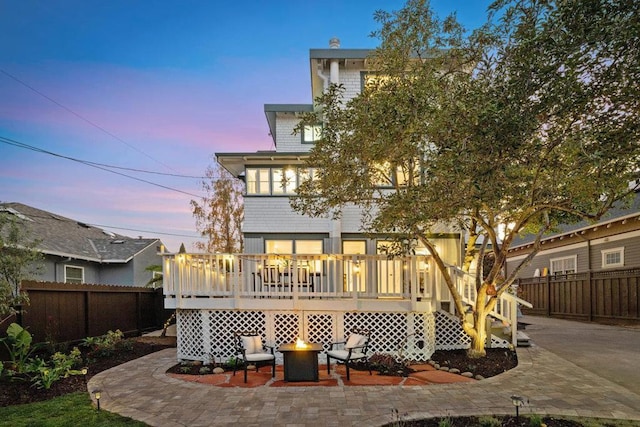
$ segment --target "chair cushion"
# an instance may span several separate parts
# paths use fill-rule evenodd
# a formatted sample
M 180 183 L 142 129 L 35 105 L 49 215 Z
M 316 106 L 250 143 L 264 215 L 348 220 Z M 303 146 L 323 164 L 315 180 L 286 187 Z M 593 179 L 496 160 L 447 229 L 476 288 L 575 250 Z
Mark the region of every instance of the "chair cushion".
M 254 341 L 254 349 L 253 353 L 261 353 L 265 350 L 263 348 L 262 337 L 258 335 L 257 335 L 253 337 Z
M 362 335 L 358 334 L 351 334 L 348 339 L 345 345 L 345 349 L 351 349 L 351 348 L 363 346 L 366 340 L 366 337 Z
M 255 353 L 255 343 L 254 336 L 241 336 L 242 345 L 245 350 L 245 354 L 249 355 Z
M 273 354 L 269 353 L 253 353 L 251 354 L 247 354 L 246 357 L 246 361 L 250 362 L 254 362 L 265 361 L 273 360 L 275 357 Z
M 352 360 L 366 358 L 365 354 L 361 352 L 352 352 L 350 359 L 348 350 L 332 350 L 327 352 L 327 355 L 335 359 L 346 361 L 347 360 Z

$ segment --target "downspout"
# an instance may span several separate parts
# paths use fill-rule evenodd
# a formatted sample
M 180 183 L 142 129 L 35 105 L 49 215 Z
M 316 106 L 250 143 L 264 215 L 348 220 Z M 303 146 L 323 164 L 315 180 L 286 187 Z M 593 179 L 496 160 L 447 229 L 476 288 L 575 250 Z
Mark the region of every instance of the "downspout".
M 325 93 L 328 88 L 329 84 L 329 77 L 324 74 L 322 70 L 322 65 L 320 61 L 319 60 L 318 65 L 317 74 L 321 79 L 323 82 L 323 93 L 324 91 Z

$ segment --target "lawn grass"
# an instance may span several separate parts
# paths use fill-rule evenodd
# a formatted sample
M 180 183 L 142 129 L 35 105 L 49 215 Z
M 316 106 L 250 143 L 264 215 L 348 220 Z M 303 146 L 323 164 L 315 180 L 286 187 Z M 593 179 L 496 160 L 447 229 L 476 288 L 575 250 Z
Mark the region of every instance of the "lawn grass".
M 142 427 L 148 424 L 105 411 L 98 411 L 93 405 L 87 392 L 75 392 L 45 401 L 28 404 L 4 407 L 0 408 L 0 427 L 35 427 L 39 426 L 48 427 L 89 426 L 130 426 Z

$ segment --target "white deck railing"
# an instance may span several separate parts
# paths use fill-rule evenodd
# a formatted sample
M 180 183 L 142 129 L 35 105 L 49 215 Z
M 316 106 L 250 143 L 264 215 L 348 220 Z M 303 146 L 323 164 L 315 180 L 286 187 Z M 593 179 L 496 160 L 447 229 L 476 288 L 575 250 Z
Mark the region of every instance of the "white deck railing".
M 531 308 L 533 307 L 530 303 L 508 292 L 504 292 L 500 296 L 494 308 L 488 315 L 503 321 L 511 325 L 512 343 L 517 342 L 516 333 L 517 335 L 517 326 L 518 304 Z M 462 298 L 462 302 L 469 305 L 474 306 L 477 300 L 477 292 L 475 284 L 476 277 L 464 271 L 457 267 L 450 267 L 450 273 L 454 281 L 457 290 Z M 455 310 L 453 303 L 450 309 Z
M 164 254 L 164 297 L 259 298 L 362 298 L 366 299 L 387 298 L 405 299 L 430 298 L 433 290 L 433 283 L 429 257 L 417 256 L 390 258 L 384 255 L 324 255 L 206 254 Z

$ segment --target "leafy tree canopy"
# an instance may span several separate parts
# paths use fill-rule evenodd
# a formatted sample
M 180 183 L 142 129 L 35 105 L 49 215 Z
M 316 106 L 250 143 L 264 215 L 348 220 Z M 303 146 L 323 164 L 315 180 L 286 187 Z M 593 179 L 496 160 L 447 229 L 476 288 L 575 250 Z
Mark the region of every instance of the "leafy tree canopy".
M 487 24 L 469 33 L 452 16 L 439 20 L 425 0 L 409 0 L 401 11 L 375 13 L 381 28 L 373 34 L 381 40 L 369 61 L 370 72 L 361 95 L 345 100 L 342 86 L 332 86 L 317 100 L 318 110 L 304 119 L 303 124 L 324 120 L 323 136 L 310 153 L 309 165 L 319 168 L 318 180 L 303 183 L 292 207 L 309 215 L 339 215 L 343 206 L 356 203 L 368 212 L 366 229 L 377 232 L 396 232 L 399 236 L 417 238 L 430 249 L 455 299 L 459 313 L 466 313 L 446 267 L 435 251 L 428 232 L 441 223 L 456 228 L 468 236 L 464 268 L 477 256 L 477 242 L 491 245 L 495 261 L 489 272 L 477 271 L 476 286 L 482 296 L 491 288 L 488 299 L 478 298 L 473 326 L 460 316 L 477 352 L 484 353 L 482 333 L 485 314 L 495 305 L 495 297 L 508 289 L 521 267 L 537 252 L 541 236 L 561 223 L 598 219 L 616 203 L 628 201 L 633 191 L 627 184 L 638 176 L 640 164 L 640 2 L 629 0 L 554 1 L 550 0 L 498 0 L 490 8 Z M 536 234 L 535 251 L 508 277 L 503 277 L 507 251 L 519 233 Z
M 8 213 L 0 212 L 0 316 L 14 314 L 17 306 L 28 302 L 27 294 L 20 290 L 21 281 L 36 273 L 41 266 L 42 254 L 36 250 L 38 242 L 30 239 L 20 221 L 14 218 Z
M 206 171 L 206 179 L 202 181 L 202 188 L 206 194 L 200 201 L 191 200 L 192 213 L 196 220 L 196 227 L 203 237 L 208 237 L 207 243 L 196 242 L 195 247 L 206 252 L 234 253 L 242 251 L 243 245 L 243 238 L 241 230 L 241 225 L 244 217 L 243 186 L 227 171 L 217 164 L 213 166 L 209 166 Z

